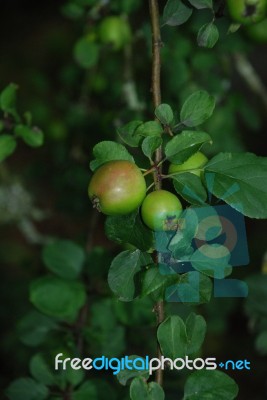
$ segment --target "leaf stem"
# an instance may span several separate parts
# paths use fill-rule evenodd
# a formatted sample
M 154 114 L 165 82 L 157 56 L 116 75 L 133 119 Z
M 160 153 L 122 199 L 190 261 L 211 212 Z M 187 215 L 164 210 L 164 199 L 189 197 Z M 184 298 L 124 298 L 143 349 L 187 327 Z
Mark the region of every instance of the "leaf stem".
M 161 89 L 160 80 L 161 60 L 160 49 L 162 45 L 160 28 L 159 17 L 159 13 L 158 0 L 149 0 L 150 15 L 151 19 L 152 37 L 152 91 L 153 103 L 154 109 L 161 104 Z M 161 180 L 162 166 L 159 164 L 162 160 L 162 145 L 155 151 L 155 157 L 154 162 L 157 167 L 153 173 L 155 186 L 155 190 L 160 190 L 162 186 Z M 154 309 L 156 313 L 157 321 L 157 327 L 163 322 L 164 318 L 164 305 L 163 301 L 158 301 L 156 304 Z M 162 385 L 163 381 L 163 370 L 157 369 L 155 379 L 158 384 Z M 159 359 L 162 356 L 160 347 L 158 342 L 157 347 L 157 355 Z M 157 264 L 159 260 L 159 254 L 155 251 L 154 260 Z

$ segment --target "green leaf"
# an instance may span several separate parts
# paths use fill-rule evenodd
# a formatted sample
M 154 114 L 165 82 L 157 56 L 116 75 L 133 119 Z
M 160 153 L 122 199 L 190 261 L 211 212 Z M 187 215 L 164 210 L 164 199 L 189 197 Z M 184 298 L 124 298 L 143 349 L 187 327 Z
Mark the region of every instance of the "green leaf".
M 174 274 L 175 275 L 162 275 L 159 269 L 158 265 L 157 265 L 150 267 L 146 272 L 145 270 L 142 280 L 142 296 L 146 296 L 160 289 L 163 293 L 164 292 L 167 286 L 174 283 L 178 281 L 179 279 L 178 275 Z
M 152 326 L 154 323 L 154 315 L 152 315 L 151 310 L 154 306 L 154 302 L 149 296 L 144 298 L 139 298 L 135 299 L 131 302 L 121 302 L 114 298 L 114 306 L 116 315 L 119 321 L 124 325 L 129 327 L 142 326 Z
M 207 193 L 205 187 L 203 186 L 201 178 L 192 173 L 183 173 L 177 174 L 172 176 L 173 182 L 174 187 L 177 193 L 181 195 L 185 200 L 192 204 L 197 205 L 202 205 L 206 202 L 207 198 Z
M 192 13 L 192 9 L 191 9 L 184 5 L 181 0 L 168 0 L 163 12 L 163 25 L 177 26 L 182 24 L 186 22 L 190 17 Z
M 140 271 L 142 266 L 146 265 L 152 262 L 150 256 L 145 253 L 142 253 L 139 249 L 132 252 L 127 250 L 128 251 L 124 251 L 114 258 L 109 271 L 108 278 L 108 282 L 111 289 L 118 297 L 121 301 L 131 301 L 136 295 L 135 281 L 134 280 L 136 274 Z
M 212 114 L 214 110 L 215 106 L 215 98 L 207 93 L 206 91 L 196 91 L 187 98 L 182 107 L 180 114 L 181 123 L 185 125 L 190 127 L 194 127 L 199 125 L 206 121 Z
M 68 364 L 66 370 L 61 370 L 59 375 L 58 380 L 61 384 L 61 386 L 63 382 L 63 387 L 64 387 L 68 386 L 68 382 L 72 387 L 75 387 L 80 384 L 83 380 L 85 375 L 85 373 L 83 369 L 76 370 L 72 368 L 71 368 L 70 364 Z
M 93 303 L 90 309 L 90 325 L 84 329 L 84 336 L 90 347 L 93 342 L 94 346 L 91 349 L 90 354 L 94 356 L 102 355 L 110 358 L 120 356 L 125 350 L 125 332 L 124 327 L 119 324 L 118 323 L 114 310 L 114 303 L 110 297 Z M 112 337 L 112 341 L 109 339 Z
M 156 116 L 163 125 L 170 125 L 172 122 L 174 118 L 174 115 L 171 107 L 167 104 L 160 104 L 155 110 L 155 114 Z
M 84 37 L 80 39 L 79 39 L 75 45 L 74 48 L 74 57 L 77 63 L 82 67 L 87 69 L 96 65 L 98 61 L 99 53 L 99 46 L 91 41 L 90 38 Z
M 106 400 L 107 398 L 107 392 L 108 394 L 108 400 L 118 400 L 117 393 L 117 386 L 113 385 L 112 385 L 102 378 L 96 378 L 98 379 L 93 379 L 89 381 L 94 384 L 97 390 L 97 400 Z M 88 400 L 89 400 L 89 398 L 85 399 Z
M 186 320 L 187 347 L 186 354 L 189 355 L 193 353 L 196 353 L 201 347 L 204 341 L 206 333 L 207 327 L 207 325 L 205 319 L 200 315 L 196 315 L 195 313 L 191 313 Z
M 179 358 L 181 357 L 185 357 L 186 353 L 187 339 L 186 332 L 186 328 L 184 323 L 182 319 L 178 316 L 170 316 L 158 326 L 157 336 L 162 352 L 162 354 L 166 357 L 173 359 Z
M 195 8 L 200 9 L 208 8 L 212 9 L 213 7 L 213 5 L 212 0 L 188 0 Z
M 30 300 L 38 310 L 50 316 L 58 318 L 61 320 L 65 320 L 73 322 L 76 318 L 80 309 L 84 304 L 86 300 L 86 294 L 84 286 L 78 282 L 68 281 L 52 276 L 47 276 L 40 278 L 32 283 L 30 289 Z
M 251 153 L 220 153 L 209 161 L 205 168 L 205 178 L 207 185 L 209 191 L 246 216 L 253 218 L 267 218 L 267 157 L 259 157 Z
M 18 88 L 18 85 L 14 84 L 15 83 L 10 83 L 0 94 L 0 106 L 1 108 L 4 112 L 14 114 L 16 106 L 16 96 Z
M 7 397 L 11 400 L 46 400 L 49 394 L 49 391 L 46 386 L 41 383 L 38 383 L 34 380 L 30 378 L 19 378 L 10 384 L 6 391 Z
M 156 149 L 160 147 L 162 143 L 162 141 L 161 137 L 153 136 L 151 137 L 147 137 L 143 140 L 142 145 L 142 150 L 145 156 L 147 156 L 150 160 L 152 157 L 152 156 Z
M 83 264 L 85 260 L 85 254 L 82 248 L 76 244 L 70 241 L 66 240 L 58 240 L 45 246 L 43 250 L 42 257 L 44 263 L 48 269 L 63 278 L 69 279 L 73 279 L 77 278 L 80 274 L 82 270 Z
M 152 382 L 148 384 L 141 378 L 135 378 L 132 382 L 130 386 L 130 396 L 131 400 L 164 400 L 165 396 L 164 392 L 162 388 L 158 383 Z
M 237 32 L 242 25 L 238 23 L 231 23 L 230 25 L 227 33 L 233 33 Z
M 28 346 L 33 346 L 31 347 L 37 346 L 44 342 L 47 336 L 50 331 L 57 328 L 57 324 L 52 320 L 44 315 L 43 315 L 36 311 L 32 311 L 19 321 L 17 327 L 19 337 L 22 342 Z
M 30 363 L 30 370 L 31 374 L 37 381 L 50 386 L 55 385 L 57 381 L 57 377 L 52 373 L 51 369 L 46 361 L 42 353 L 37 353 L 31 358 Z
M 153 245 L 153 235 L 152 231 L 147 228 L 142 222 L 138 210 L 132 213 L 125 216 L 111 216 L 107 217 L 105 224 L 105 231 L 107 238 L 120 244 L 129 243 L 135 246 L 141 250 L 146 251 L 150 249 Z
M 170 302 L 180 302 L 185 303 L 191 305 L 197 305 L 207 303 L 209 302 L 211 297 L 213 288 L 212 283 L 210 278 L 203 274 L 196 271 L 191 271 L 181 275 L 179 283 L 171 286 L 167 288 L 166 295 L 166 300 Z
M 214 370 L 211 371 L 207 370 L 200 370 L 202 371 L 197 371 L 191 374 L 187 380 L 185 386 L 185 394 L 183 400 L 234 400 L 238 393 L 238 387 L 234 380 L 224 373 L 220 371 Z
M 2 161 L 12 154 L 15 150 L 17 144 L 15 139 L 10 135 L 6 134 L 1 134 L 0 137 L 0 162 Z
M 143 122 L 138 120 L 134 121 L 132 121 L 125 125 L 117 129 L 117 131 L 119 135 L 126 144 L 132 147 L 138 147 L 139 144 L 142 137 L 141 135 L 137 133 L 137 128 L 143 124 Z
M 129 380 L 137 377 L 141 377 L 146 380 L 149 378 L 149 371 L 145 369 L 143 369 L 143 366 L 145 362 L 144 358 L 141 357 L 136 355 L 127 356 L 129 360 L 133 361 L 134 364 L 130 364 L 132 369 L 123 368 L 116 376 L 121 385 L 126 385 Z M 134 368 L 136 366 L 138 369 Z
M 32 147 L 39 147 L 43 145 L 44 141 L 44 135 L 42 131 L 40 129 L 36 128 L 31 128 L 25 125 L 16 125 L 15 132 L 15 134 L 22 138 L 25 143 Z
M 198 248 L 193 254 L 190 258 L 191 263 L 193 267 L 200 272 L 208 276 L 213 277 L 217 279 L 223 279 L 231 272 L 231 268 L 229 266 L 229 262 L 231 255 L 228 248 L 220 244 L 214 243 L 212 244 L 205 244 Z
M 160 136 L 163 132 L 163 128 L 159 122 L 155 121 L 148 121 L 138 126 L 136 130 L 136 134 L 137 134 L 144 137 L 149 136 Z
M 214 46 L 217 42 L 219 38 L 219 32 L 217 26 L 212 22 L 211 22 L 202 26 L 199 30 L 197 38 L 197 42 L 200 47 L 213 48 Z
M 72 400 L 98 400 L 98 395 L 97 390 L 93 382 L 89 381 L 85 381 L 77 390 L 75 390 L 72 395 Z
M 102 141 L 95 145 L 93 149 L 93 154 L 96 159 L 92 161 L 91 160 L 90 167 L 92 171 L 93 171 L 103 164 L 109 161 L 118 160 L 125 160 L 129 161 L 134 162 L 133 158 L 124 146 L 118 143 L 111 141 Z
M 171 162 L 175 164 L 181 164 L 200 149 L 204 143 L 211 142 L 211 138 L 206 132 L 200 131 L 187 131 L 185 130 L 180 133 L 172 138 L 167 144 L 165 148 L 165 152 L 167 159 Z

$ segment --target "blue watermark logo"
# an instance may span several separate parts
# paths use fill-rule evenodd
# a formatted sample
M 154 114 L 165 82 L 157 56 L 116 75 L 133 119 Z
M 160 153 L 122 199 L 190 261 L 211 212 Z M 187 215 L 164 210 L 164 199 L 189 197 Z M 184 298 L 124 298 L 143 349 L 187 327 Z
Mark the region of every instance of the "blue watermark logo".
M 181 274 L 182 278 L 179 282 L 168 287 L 165 294 L 165 299 L 170 302 L 198 302 L 200 298 L 200 287 L 202 283 L 203 274 L 214 279 L 213 297 L 247 297 L 248 293 L 247 284 L 240 280 L 227 278 L 234 268 L 249 264 L 249 259 L 244 216 L 229 205 L 223 205 L 192 207 L 186 209 L 181 216 L 177 232 L 166 231 L 155 232 L 156 249 L 160 255 L 159 271 L 162 275 Z

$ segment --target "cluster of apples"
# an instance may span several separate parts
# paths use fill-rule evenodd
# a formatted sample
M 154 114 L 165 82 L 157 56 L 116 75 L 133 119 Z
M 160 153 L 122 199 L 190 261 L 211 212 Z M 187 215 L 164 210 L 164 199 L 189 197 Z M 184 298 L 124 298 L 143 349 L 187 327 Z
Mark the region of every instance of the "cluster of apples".
M 141 207 L 141 215 L 144 223 L 151 229 L 156 231 L 165 230 L 171 230 L 177 228 L 178 219 L 182 211 L 182 204 L 176 195 L 166 190 L 156 190 L 147 194 L 147 185 L 143 174 L 136 164 L 132 162 L 124 160 L 114 160 L 105 163 L 98 168 L 93 175 L 89 184 L 88 191 L 89 197 L 97 210 L 107 215 L 125 215 L 130 213 Z M 169 169 L 169 174 L 178 174 L 186 172 L 190 172 L 200 176 L 201 170 L 208 160 L 206 156 L 201 152 L 197 152 L 181 164 L 170 164 Z

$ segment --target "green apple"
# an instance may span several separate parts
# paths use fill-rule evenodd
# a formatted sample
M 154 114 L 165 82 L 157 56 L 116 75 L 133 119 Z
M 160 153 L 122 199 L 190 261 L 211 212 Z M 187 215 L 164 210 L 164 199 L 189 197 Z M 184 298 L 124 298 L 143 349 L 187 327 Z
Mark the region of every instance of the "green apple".
M 101 23 L 99 29 L 99 37 L 101 42 L 105 44 L 110 44 L 115 50 L 119 50 L 129 43 L 130 43 L 132 35 L 130 26 L 127 20 L 119 16 L 109 16 L 104 19 Z
M 242 24 L 252 24 L 260 21 L 264 19 L 266 14 L 267 4 L 267 0 L 227 0 L 228 9 L 230 15 L 233 20 Z
M 182 172 L 189 172 L 201 177 L 201 168 L 208 162 L 208 158 L 201 152 L 196 152 L 183 163 L 181 164 L 170 164 L 169 169 L 169 174 L 172 174 Z
M 250 25 L 246 27 L 246 32 L 250 38 L 251 38 L 257 42 L 262 43 L 266 43 L 267 41 L 267 19 L 265 19 L 255 24 Z

